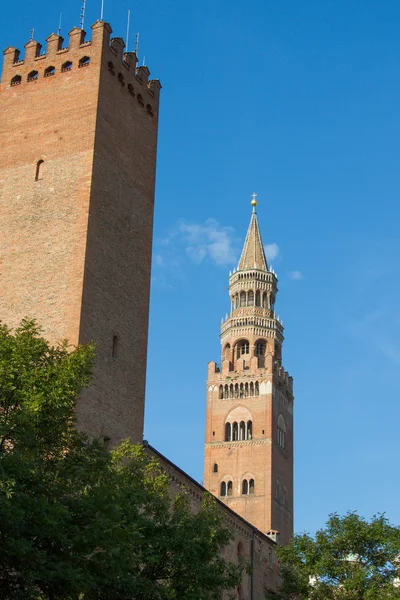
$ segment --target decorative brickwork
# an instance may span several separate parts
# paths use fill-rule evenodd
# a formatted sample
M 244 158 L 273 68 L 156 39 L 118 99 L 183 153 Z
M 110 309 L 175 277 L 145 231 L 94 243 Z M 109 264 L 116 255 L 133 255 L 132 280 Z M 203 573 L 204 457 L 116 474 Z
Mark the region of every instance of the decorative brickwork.
M 94 383 L 82 396 L 78 405 L 78 426 L 92 435 L 107 438 L 112 444 L 123 437 L 142 440 L 146 360 L 155 170 L 160 83 L 156 80 L 150 81 L 147 67 L 136 67 L 136 53 L 123 53 L 124 43 L 120 38 L 110 39 L 111 27 L 98 20 L 92 27 L 92 41 L 85 41 L 85 32 L 75 27 L 69 34 L 69 45 L 64 49 L 62 37 L 53 34 L 47 38 L 46 54 L 41 54 L 41 44 L 33 40 L 27 42 L 23 61 L 18 50 L 10 47 L 5 50 L 0 95 L 1 118 L 0 211 L 0 319 L 13 327 L 25 316 L 35 317 L 43 327 L 45 336 L 52 342 L 67 338 L 72 345 L 93 340 L 98 346 Z M 115 353 L 115 338 L 119 346 Z
M 222 357 L 220 369 L 213 361 L 208 366 L 204 486 L 236 512 L 264 533 L 279 531 L 279 543 L 286 544 L 293 532 L 293 382 L 281 365 L 281 352 L 283 340 L 283 325 L 275 313 L 275 300 L 277 292 L 277 276 L 267 264 L 257 221 L 256 203 L 253 199 L 253 212 L 238 268 L 229 276 L 229 291 L 231 303 L 231 313 L 221 326 Z

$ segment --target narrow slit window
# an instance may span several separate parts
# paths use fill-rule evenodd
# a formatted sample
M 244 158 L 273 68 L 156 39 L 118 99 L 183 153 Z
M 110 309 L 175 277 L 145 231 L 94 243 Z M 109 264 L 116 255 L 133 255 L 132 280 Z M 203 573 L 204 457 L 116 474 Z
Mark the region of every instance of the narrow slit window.
M 112 350 L 112 356 L 113 358 L 117 358 L 118 354 L 118 347 L 119 343 L 118 336 L 114 335 L 113 337 Z
M 218 473 L 218 464 L 216 463 L 214 463 L 213 470 L 214 473 Z
M 44 169 L 44 160 L 39 160 L 36 166 L 35 181 L 39 181 L 39 180 L 43 179 Z

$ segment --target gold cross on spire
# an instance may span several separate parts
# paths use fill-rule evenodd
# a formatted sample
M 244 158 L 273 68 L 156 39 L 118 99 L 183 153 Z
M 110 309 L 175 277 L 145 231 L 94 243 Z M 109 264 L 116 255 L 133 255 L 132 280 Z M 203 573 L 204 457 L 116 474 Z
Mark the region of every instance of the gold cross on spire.
M 253 208 L 253 212 L 255 212 L 256 207 L 258 203 L 257 200 L 258 193 L 253 193 L 252 196 L 251 204 Z

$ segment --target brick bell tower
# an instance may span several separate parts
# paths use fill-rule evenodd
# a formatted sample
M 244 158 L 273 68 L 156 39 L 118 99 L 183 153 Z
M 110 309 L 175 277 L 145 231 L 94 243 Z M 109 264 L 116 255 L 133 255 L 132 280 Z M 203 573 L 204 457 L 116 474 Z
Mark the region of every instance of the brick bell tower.
M 72 345 L 94 341 L 98 345 L 93 384 L 82 394 L 77 409 L 78 426 L 92 436 L 101 437 L 112 444 L 123 438 L 142 440 L 143 423 L 154 194 L 160 82 L 150 80 L 147 66 L 138 67 L 135 52 L 124 52 L 124 42 L 119 36 L 110 40 L 111 26 L 99 20 L 92 27 L 92 39 L 86 42 L 84 30 L 75 27 L 70 31 L 68 45 L 64 47 L 62 38 L 55 34 L 49 35 L 45 54 L 41 50 L 41 45 L 32 39 L 26 44 L 23 60 L 15 47 L 5 49 L 0 95 L 1 122 L 0 177 L 0 320 L 14 328 L 24 316 L 38 319 L 46 338 L 53 343 L 66 338 Z
M 222 347 L 221 369 L 212 361 L 208 366 L 204 484 L 206 488 L 241 516 L 263 532 L 277 537 L 280 544 L 287 544 L 293 532 L 293 381 L 282 366 L 283 325 L 274 310 L 277 291 L 277 276 L 268 266 L 259 229 L 256 210 L 257 202 L 253 194 L 251 220 L 238 266 L 229 276 L 230 314 L 222 323 L 220 336 Z

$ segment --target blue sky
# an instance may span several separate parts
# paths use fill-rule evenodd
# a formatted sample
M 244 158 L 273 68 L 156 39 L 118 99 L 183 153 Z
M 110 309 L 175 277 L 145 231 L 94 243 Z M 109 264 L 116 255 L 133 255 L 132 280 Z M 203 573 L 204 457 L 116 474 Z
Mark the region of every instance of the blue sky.
M 131 9 L 131 34 L 140 31 L 140 56 L 163 85 L 160 118 L 145 437 L 162 452 L 201 482 L 202 476 L 207 361 L 220 359 L 219 330 L 221 317 L 228 311 L 227 277 L 238 258 L 250 217 L 250 194 L 258 192 L 260 229 L 279 279 L 277 310 L 285 323 L 284 366 L 295 378 L 295 529 L 313 531 L 324 524 L 329 512 L 356 509 L 366 516 L 385 511 L 392 522 L 400 524 L 399 432 L 400 412 L 400 244 L 399 171 L 400 39 L 398 33 L 400 5 L 397 1 L 313 0 L 247 0 L 205 0 L 201 3 L 178 0 L 160 0 L 155 3 L 105 0 L 104 18 L 111 23 L 115 36 L 125 36 L 127 10 Z M 63 34 L 79 23 L 80 1 L 39 3 L 21 0 L 16 11 L 9 3 L 2 8 L 2 47 L 13 45 L 22 48 L 34 26 L 36 39 L 41 42 L 58 27 L 59 12 L 63 12 Z M 86 25 L 100 17 L 100 1 L 87 0 Z

